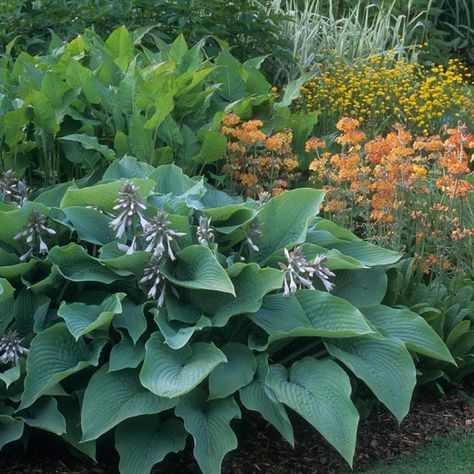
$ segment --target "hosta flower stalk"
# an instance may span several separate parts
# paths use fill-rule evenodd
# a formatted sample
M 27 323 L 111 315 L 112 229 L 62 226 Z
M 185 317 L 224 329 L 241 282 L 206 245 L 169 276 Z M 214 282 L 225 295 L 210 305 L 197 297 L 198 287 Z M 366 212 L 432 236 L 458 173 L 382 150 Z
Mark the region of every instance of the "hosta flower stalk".
M 171 260 L 175 260 L 176 258 L 172 249 L 171 244 L 174 238 L 186 235 L 185 233 L 175 231 L 170 227 L 171 222 L 168 218 L 169 214 L 164 211 L 159 211 L 147 226 L 145 230 L 145 236 L 146 246 L 145 251 L 152 253 L 154 256 L 158 257 L 166 254 Z
M 16 173 L 12 170 L 6 170 L 0 177 L 0 193 L 3 194 L 5 201 L 21 206 L 26 202 L 28 198 L 29 190 L 27 185 L 25 181 L 20 180 L 16 177 Z
M 10 364 L 17 365 L 20 356 L 25 355 L 30 351 L 22 345 L 22 339 L 18 335 L 17 331 L 10 331 L 0 338 L 0 362 L 4 364 Z
M 39 255 L 47 254 L 49 250 L 47 245 L 44 240 L 45 235 L 46 236 L 56 235 L 56 231 L 46 226 L 47 221 L 47 217 L 37 210 L 33 210 L 30 215 L 26 226 L 24 230 L 15 235 L 14 239 L 19 240 L 23 239 L 30 248 L 27 253 L 20 257 L 21 260 L 26 260 L 31 255 L 37 251 Z
M 117 238 L 122 238 L 130 230 L 133 235 L 131 244 L 127 248 L 127 253 L 131 253 L 135 250 L 138 232 L 137 227 L 141 228 L 142 232 L 148 224 L 144 216 L 146 210 L 146 206 L 138 193 L 138 188 L 132 183 L 127 181 L 120 192 L 113 209 L 119 212 L 118 216 L 110 222 L 110 226 L 116 233 Z
M 332 291 L 334 284 L 329 280 L 336 275 L 328 269 L 326 265 L 327 257 L 324 255 L 317 255 L 312 262 L 308 262 L 303 253 L 301 247 L 296 247 L 292 252 L 288 251 L 285 247 L 284 251 L 287 262 L 286 264 L 279 262 L 279 266 L 284 272 L 284 282 L 283 284 L 284 296 L 288 297 L 299 289 L 315 289 L 313 282 L 314 277 L 318 277 L 328 292 Z
M 214 243 L 214 238 L 215 238 L 213 229 L 211 227 L 211 217 L 199 216 L 199 224 L 196 233 L 199 244 L 204 245 L 210 245 Z

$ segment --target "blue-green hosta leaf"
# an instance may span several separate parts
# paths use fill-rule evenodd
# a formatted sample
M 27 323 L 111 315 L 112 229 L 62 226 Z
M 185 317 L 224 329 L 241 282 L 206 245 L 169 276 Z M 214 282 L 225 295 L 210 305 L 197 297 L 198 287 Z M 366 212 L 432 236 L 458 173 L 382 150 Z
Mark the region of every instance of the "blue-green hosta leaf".
M 182 172 L 184 170 L 173 164 L 159 166 L 154 172 L 152 172 L 148 177 L 156 182 L 156 186 L 155 191 L 164 194 L 183 195 L 197 183 Z
M 50 299 L 43 295 L 36 295 L 30 290 L 23 287 L 18 294 L 15 300 L 14 309 L 16 329 L 21 337 L 28 336 L 33 330 L 36 319 L 41 317 L 45 310 L 46 312 L 49 305 Z
M 229 343 L 222 347 L 222 351 L 228 361 L 217 366 L 209 376 L 209 399 L 226 398 L 241 388 L 249 384 L 253 379 L 257 366 L 257 362 L 255 356 L 246 345 L 239 343 Z
M 395 416 L 400 423 L 409 410 L 412 393 L 416 383 L 416 370 L 411 356 L 403 343 L 397 339 L 379 338 L 350 338 L 352 339 L 325 341 L 326 346 L 330 354 L 340 360 L 358 377 L 363 380 L 376 396 Z
M 76 341 L 63 323 L 59 323 L 39 333 L 32 341 L 27 361 L 27 373 L 24 384 L 24 389 L 20 409 L 31 406 L 38 398 L 65 378 L 89 366 L 97 366 L 101 350 L 105 342 L 97 340 L 87 345 L 83 340 Z
M 158 416 L 145 416 L 127 420 L 120 424 L 115 431 L 115 444 L 120 457 L 119 469 L 121 474 L 149 474 L 154 465 L 162 461 L 171 452 L 178 453 L 184 449 L 186 442 L 187 434 L 181 421 L 176 419 L 169 419 L 162 423 Z
M 222 461 L 224 457 L 228 452 L 237 448 L 237 439 L 229 424 L 233 418 L 240 418 L 240 410 L 235 400 L 231 397 L 224 399 L 207 401 L 207 395 L 202 389 L 197 389 L 183 398 L 175 409 L 175 414 L 183 419 L 185 428 L 194 438 L 194 456 L 204 474 L 220 474 Z
M 209 248 L 201 245 L 190 245 L 177 254 L 177 265 L 174 276 L 168 271 L 164 271 L 166 278 L 172 283 L 178 286 L 198 290 L 212 290 L 230 294 L 235 296 L 235 291 L 232 282 L 224 269 L 217 260 L 215 256 Z
M 113 161 L 108 167 L 103 176 L 102 180 L 108 180 L 131 179 L 135 178 L 144 179 L 148 177 L 155 169 L 153 166 L 143 162 L 139 162 L 136 158 L 129 156 L 124 156 L 122 159 Z
M 167 345 L 174 349 L 180 349 L 187 344 L 195 332 L 199 331 L 212 326 L 211 320 L 204 315 L 200 315 L 198 319 L 191 325 L 182 322 L 177 320 L 170 320 L 167 311 L 161 310 L 152 310 L 155 314 L 155 320 L 164 338 Z
M 380 247 L 361 240 L 359 241 L 339 243 L 331 246 L 333 248 L 346 255 L 353 257 L 365 265 L 370 266 L 389 265 L 397 262 L 401 258 L 402 254 Z
M 128 334 L 122 334 L 122 338 L 120 342 L 112 347 L 109 359 L 109 372 L 112 372 L 129 368 L 137 368 L 143 360 L 145 356 L 145 346 L 143 342 L 139 340 L 135 345 Z
M 127 298 L 122 301 L 122 313 L 117 315 L 112 322 L 114 328 L 119 329 L 126 329 L 135 345 L 145 331 L 147 327 L 147 321 L 144 312 L 144 304 L 137 305 Z
M 216 208 L 209 208 L 203 209 L 203 213 L 207 216 L 211 218 L 211 225 L 220 233 L 225 234 L 229 234 L 233 232 L 237 229 L 247 224 L 254 219 L 256 213 L 254 210 L 242 205 L 229 205 Z
M 82 206 L 71 206 L 61 210 L 57 209 L 53 209 L 50 213 L 50 218 L 66 226 L 72 231 L 76 231 L 80 240 L 98 245 L 103 245 L 116 240 L 116 234 L 110 226 L 112 218 L 95 209 Z
M 21 373 L 20 365 L 18 364 L 1 372 L 0 373 L 0 381 L 1 381 L 5 384 L 5 388 L 8 389 L 10 385 L 20 379 Z
M 260 250 L 255 257 L 259 262 L 264 261 L 273 254 L 281 250 L 285 247 L 290 247 L 304 242 L 309 219 L 317 214 L 325 193 L 318 190 L 306 188 L 300 188 L 283 193 L 272 199 L 262 207 L 257 217 L 262 227 L 262 235 L 254 241 Z
M 406 344 L 407 348 L 430 357 L 448 362 L 454 363 L 454 360 L 446 346 L 442 340 L 423 318 L 406 308 L 392 308 L 382 305 L 375 305 L 362 309 L 362 311 L 369 321 L 378 329 L 382 329 L 392 337 L 399 339 Z
M 126 295 L 123 293 L 116 293 L 105 299 L 101 305 L 90 305 L 78 302 L 68 304 L 63 301 L 58 311 L 58 315 L 64 319 L 69 330 L 77 341 L 82 336 L 95 330 L 102 329 L 107 330 L 114 316 L 122 312 L 122 307 L 121 302 Z
M 94 461 L 96 462 L 96 441 L 81 442 L 83 436 L 80 421 L 80 405 L 76 392 L 70 396 L 59 399 L 59 408 L 66 421 L 66 432 L 61 437 L 78 451 L 83 453 Z
M 207 314 L 211 315 L 213 325 L 217 327 L 221 327 L 225 326 L 231 317 L 241 314 L 252 313 L 256 312 L 261 306 L 264 296 L 270 292 L 281 288 L 283 281 L 283 273 L 279 270 L 268 268 L 261 269 L 256 263 L 247 264 L 241 263 L 237 263 L 226 270 L 230 277 L 235 289 L 236 296 L 229 295 L 213 291 L 209 292 L 198 291 L 189 293 L 194 304 Z
M 313 260 L 316 256 L 324 254 L 327 258 L 326 265 L 330 270 L 354 270 L 366 268 L 368 267 L 353 257 L 346 255 L 335 249 L 329 250 L 323 247 L 317 245 L 304 243 L 302 246 L 303 253 L 308 260 Z M 281 261 L 284 262 L 283 258 Z
M 0 277 L 11 281 L 12 280 L 24 277 L 27 274 L 35 267 L 39 259 L 34 257 L 25 262 L 23 262 L 10 265 L 0 266 Z
M 294 439 L 293 428 L 285 409 L 284 405 L 277 400 L 275 395 L 270 388 L 266 386 L 265 381 L 269 371 L 267 354 L 257 355 L 257 370 L 255 378 L 250 384 L 240 389 L 239 393 L 242 404 L 249 410 L 257 412 L 267 421 L 275 427 L 291 446 L 294 446 Z
M 118 180 L 102 184 L 98 184 L 93 186 L 82 188 L 69 187 L 61 201 L 60 207 L 63 208 L 73 206 L 92 206 L 105 211 L 112 212 L 116 201 L 123 187 L 126 180 Z M 145 200 L 153 189 L 156 184 L 150 179 L 141 179 L 135 178 L 130 180 L 138 189 L 139 195 Z
M 374 268 L 363 269 L 352 271 L 341 271 L 337 273 L 334 283 L 334 294 L 348 301 L 359 308 L 362 307 L 381 303 L 387 291 L 388 279 L 385 270 L 381 267 L 372 267 Z
M 59 272 L 65 279 L 76 282 L 91 281 L 109 284 L 121 279 L 119 275 L 104 265 L 96 258 L 89 255 L 83 247 L 72 242 L 66 246 L 60 247 L 56 246 L 51 249 L 48 255 L 48 259 L 56 267 Z
M 359 415 L 351 400 L 351 387 L 349 377 L 335 362 L 328 360 L 321 361 L 311 357 L 307 357 L 294 363 L 289 370 L 279 364 L 271 366 L 265 383 L 272 389 L 278 400 L 293 409 L 321 433 L 324 438 L 339 452 L 351 466 L 354 453 Z
M 282 293 L 265 296 L 261 309 L 251 316 L 252 321 L 265 330 L 270 336 L 270 341 L 291 337 L 315 336 L 319 337 L 344 338 L 373 333 L 361 312 L 351 304 L 344 300 L 328 293 L 316 290 L 300 290 L 289 297 L 284 297 Z
M 83 442 L 96 439 L 126 419 L 141 415 L 155 414 L 176 406 L 176 401 L 158 397 L 143 387 L 140 382 L 137 371 L 127 369 L 116 372 L 109 372 L 109 367 L 105 363 L 91 378 L 84 395 L 81 414 L 81 421 L 83 433 Z
M 217 365 L 226 361 L 226 357 L 214 344 L 199 342 L 184 347 L 178 350 L 174 350 L 165 344 L 158 333 L 154 333 L 146 344 L 146 357 L 140 375 L 142 385 L 160 397 L 175 398 L 189 392 L 205 379 Z
M 66 421 L 64 417 L 58 409 L 58 405 L 56 399 L 52 397 L 44 397 L 37 401 L 28 410 L 28 414 L 22 416 L 26 424 L 32 427 L 51 432 L 57 435 L 63 435 L 66 431 Z
M 24 421 L 7 415 L 0 415 L 0 451 L 6 445 L 11 442 L 15 441 L 21 438 L 23 434 L 24 428 Z
M 15 290 L 8 280 L 4 278 L 0 278 L 0 333 L 4 333 L 14 317 L 14 301 L 13 296 Z
M 138 278 L 142 276 L 146 265 L 150 258 L 150 254 L 148 252 L 137 250 L 130 254 L 128 254 L 122 250 L 119 249 L 116 242 L 111 242 L 103 246 L 100 251 L 99 261 L 108 268 L 123 276 L 128 276 L 133 275 Z

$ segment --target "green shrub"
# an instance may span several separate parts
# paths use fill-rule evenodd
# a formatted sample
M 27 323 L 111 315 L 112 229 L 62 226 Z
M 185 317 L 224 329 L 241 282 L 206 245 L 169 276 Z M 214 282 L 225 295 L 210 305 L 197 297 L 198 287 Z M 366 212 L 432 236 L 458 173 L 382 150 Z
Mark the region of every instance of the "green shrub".
M 261 59 L 252 59 L 241 65 L 224 46 L 215 59 L 205 60 L 201 43 L 189 49 L 183 37 L 179 36 L 170 46 L 160 42 L 160 51 L 152 50 L 140 45 L 144 32 L 139 30 L 132 34 L 120 27 L 104 42 L 90 30 L 66 44 L 60 42 L 51 46 L 51 54 L 35 58 L 22 52 L 16 60 L 4 56 L 0 69 L 0 162 L 3 170 L 14 169 L 18 176 L 28 176 L 29 182 L 38 187 L 85 176 L 98 169 L 102 173 L 108 163 L 126 154 L 153 165 L 175 162 L 188 173 L 195 174 L 197 170 L 218 160 L 226 150 L 225 138 L 220 134 L 220 119 L 230 111 L 234 111 L 245 118 L 255 113 L 267 118 L 280 114 L 278 125 L 285 128 L 286 119 L 291 116 L 288 107 L 299 92 L 297 86 L 289 85 L 287 94 L 278 103 L 269 83 L 259 70 Z M 299 127 L 306 128 L 300 119 Z
M 153 166 L 129 157 L 112 162 L 100 181 L 92 186 L 85 180 L 61 184 L 37 194 L 32 201 L 16 198 L 22 186 L 10 176 L 10 187 L 4 189 L 4 203 L 0 204 L 0 321 L 2 360 L 7 363 L 0 375 L 1 446 L 19 439 L 32 427 L 50 431 L 94 459 L 97 439 L 113 431 L 122 473 L 147 473 L 170 452 L 183 450 L 188 433 L 194 438 L 194 455 L 203 473 L 218 473 L 224 455 L 238 445 L 230 422 L 241 415 L 241 406 L 261 414 L 292 445 L 295 440 L 286 407 L 295 411 L 316 428 L 350 464 L 354 453 L 359 414 L 352 400 L 350 372 L 360 379 L 400 422 L 407 413 L 417 374 L 410 351 L 452 363 L 450 352 L 423 318 L 408 310 L 381 305 L 387 289 L 385 266 L 395 264 L 401 256 L 358 239 L 354 234 L 316 216 L 324 192 L 305 188 L 243 202 L 211 187 L 200 178 L 189 179 L 176 165 Z M 21 347 L 29 350 L 25 365 Z

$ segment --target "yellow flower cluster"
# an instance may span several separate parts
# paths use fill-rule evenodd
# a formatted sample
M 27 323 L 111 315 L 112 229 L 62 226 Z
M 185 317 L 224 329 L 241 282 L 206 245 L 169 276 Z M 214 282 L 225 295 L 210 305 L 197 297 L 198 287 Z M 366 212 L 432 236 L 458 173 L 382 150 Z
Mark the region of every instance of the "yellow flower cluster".
M 397 61 L 391 56 L 375 56 L 366 60 L 358 59 L 351 66 L 338 59 L 330 63 L 321 65 L 321 73 L 301 87 L 302 95 L 299 106 L 305 110 L 319 110 L 326 115 L 326 124 L 330 127 L 342 117 L 353 117 L 374 130 L 387 129 L 397 123 L 401 123 L 414 132 L 426 135 L 437 132 L 448 116 L 458 119 L 466 119 L 463 112 L 473 105 L 473 93 L 465 85 L 472 82 L 472 76 L 466 66 L 456 59 L 450 60 L 448 66 L 435 66 L 427 68 L 419 64 L 412 64 L 402 61 Z

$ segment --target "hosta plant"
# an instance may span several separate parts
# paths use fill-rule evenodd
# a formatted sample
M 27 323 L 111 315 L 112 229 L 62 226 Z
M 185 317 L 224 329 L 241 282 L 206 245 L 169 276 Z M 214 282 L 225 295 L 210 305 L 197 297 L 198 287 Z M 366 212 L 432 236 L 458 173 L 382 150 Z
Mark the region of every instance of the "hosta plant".
M 365 242 L 331 222 L 317 217 L 324 192 L 304 188 L 246 201 L 222 193 L 200 179 L 187 177 L 175 165 L 151 166 L 127 157 L 112 163 L 98 183 L 91 185 L 84 181 L 51 188 L 23 203 L 1 203 L 0 256 L 1 351 L 17 350 L 18 359 L 2 356 L 0 422 L 2 426 L 1 446 L 20 439 L 28 430 L 38 428 L 55 433 L 94 460 L 97 439 L 113 436 L 122 474 L 147 473 L 170 452 L 180 452 L 191 435 L 195 459 L 204 473 L 219 473 L 224 455 L 238 446 L 233 421 L 249 411 L 258 412 L 293 446 L 295 440 L 287 409 L 293 410 L 318 430 L 350 464 L 353 459 L 359 415 L 352 398 L 351 380 L 360 379 L 400 422 L 407 414 L 417 374 L 411 353 L 420 353 L 439 360 L 453 362 L 447 347 L 423 319 L 411 311 L 381 305 L 388 284 L 384 267 L 396 263 L 400 255 Z

